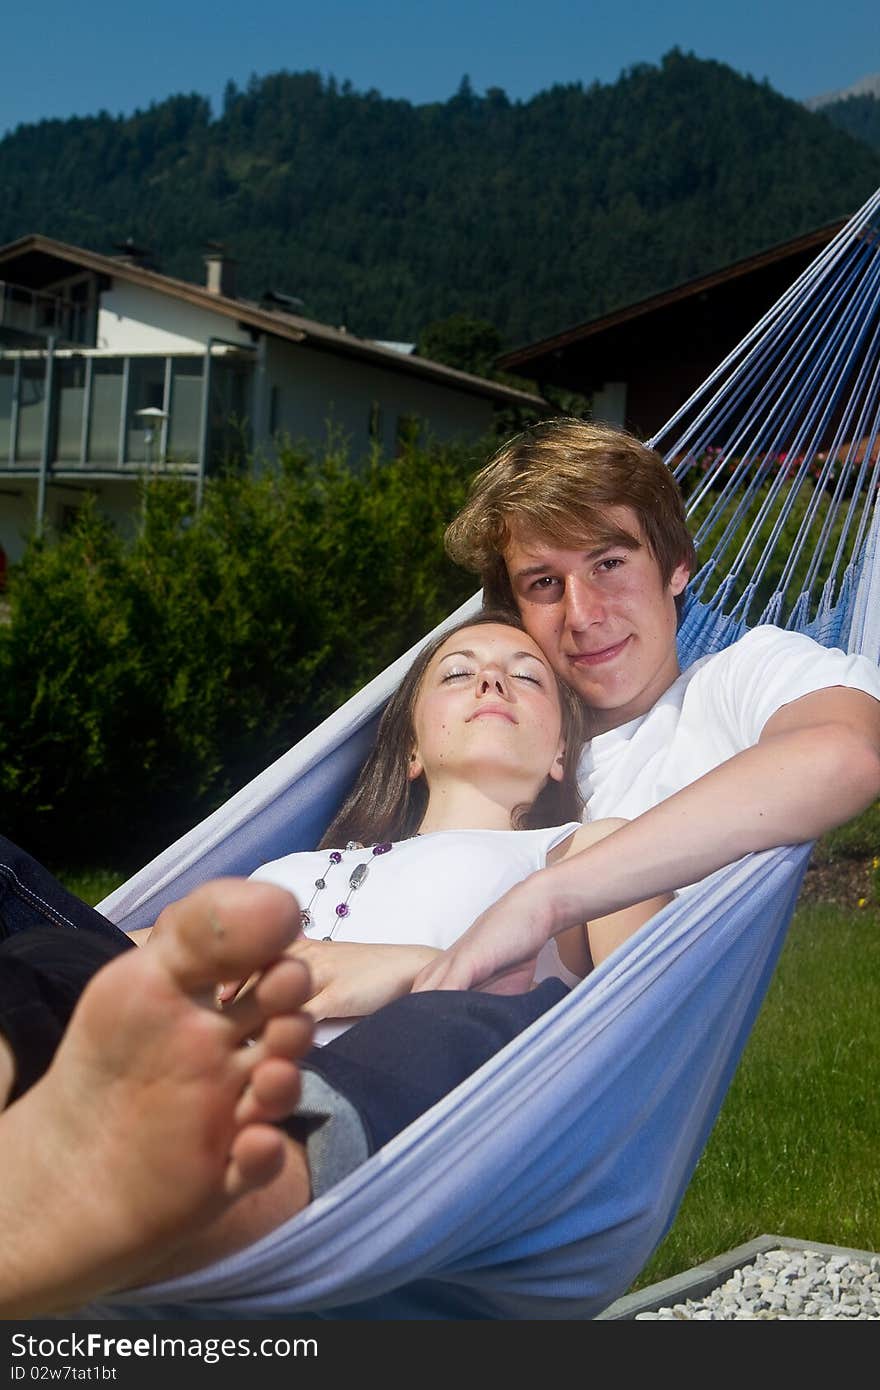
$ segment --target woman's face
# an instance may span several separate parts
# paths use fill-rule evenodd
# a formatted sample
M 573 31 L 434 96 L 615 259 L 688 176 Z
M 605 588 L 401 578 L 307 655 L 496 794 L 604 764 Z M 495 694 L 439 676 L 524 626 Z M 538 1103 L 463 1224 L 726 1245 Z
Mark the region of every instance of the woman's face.
M 524 792 L 535 798 L 549 775 L 559 781 L 563 775 L 560 703 L 555 676 L 537 644 L 522 630 L 502 624 L 487 623 L 459 630 L 445 641 L 428 665 L 417 696 L 413 721 L 416 738 L 410 774 L 413 778 L 424 772 L 429 783 L 438 775 L 507 773 L 522 781 Z

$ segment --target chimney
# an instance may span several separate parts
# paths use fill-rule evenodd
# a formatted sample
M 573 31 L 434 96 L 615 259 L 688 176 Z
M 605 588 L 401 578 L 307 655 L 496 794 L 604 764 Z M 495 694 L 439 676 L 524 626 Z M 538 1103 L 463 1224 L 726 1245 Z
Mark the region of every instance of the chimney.
M 124 242 L 114 243 L 115 258 L 121 262 L 147 269 L 156 269 L 155 257 L 152 251 L 135 243 L 130 235 Z
M 219 243 L 209 243 L 204 256 L 206 271 L 206 288 L 212 294 L 232 298 L 236 297 L 235 278 L 235 268 L 237 263 L 234 258 L 228 256 L 223 245 Z

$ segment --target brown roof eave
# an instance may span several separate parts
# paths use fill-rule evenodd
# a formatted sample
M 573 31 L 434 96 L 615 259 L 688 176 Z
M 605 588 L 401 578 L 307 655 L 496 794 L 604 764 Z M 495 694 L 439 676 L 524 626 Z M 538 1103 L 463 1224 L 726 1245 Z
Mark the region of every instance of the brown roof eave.
M 541 396 L 502 385 L 417 356 L 403 354 L 309 320 L 264 309 L 250 302 L 218 295 L 199 286 L 98 253 L 78 248 L 35 233 L 0 248 L 0 265 L 28 251 L 38 251 L 103 274 L 111 275 L 180 299 L 197 307 L 205 308 L 231 319 L 244 330 L 254 329 L 319 350 L 370 361 L 377 365 L 501 403 L 540 407 L 546 404 Z
M 549 338 L 513 350 L 497 358 L 497 365 L 504 370 L 514 371 L 552 353 L 568 347 L 585 338 L 597 335 L 637 318 L 656 312 L 697 294 L 786 258 L 827 244 L 846 225 L 846 219 L 841 219 L 826 226 L 738 261 L 722 269 L 689 281 L 597 318 L 574 325 Z

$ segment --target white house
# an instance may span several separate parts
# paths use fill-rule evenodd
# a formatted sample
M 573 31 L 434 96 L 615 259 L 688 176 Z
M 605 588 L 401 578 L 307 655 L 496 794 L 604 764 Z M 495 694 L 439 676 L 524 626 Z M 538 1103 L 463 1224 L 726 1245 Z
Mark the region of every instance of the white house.
M 86 491 L 98 494 L 100 507 L 121 525 L 135 513 L 138 482 L 144 472 L 189 477 L 199 496 L 205 479 L 237 443 L 258 458 L 270 459 L 279 438 L 321 445 L 331 426 L 347 441 L 352 459 L 365 456 L 373 444 L 392 454 L 404 432 L 417 426 L 437 439 L 475 438 L 487 430 L 497 407 L 542 407 L 543 399 L 421 358 L 402 346 L 367 340 L 291 312 L 298 302 L 273 293 L 256 303 L 234 295 L 234 263 L 219 249 L 206 253 L 206 282 L 200 286 L 162 275 L 130 244 L 110 257 L 32 234 L 0 248 L 0 543 L 11 561 L 21 553 L 26 533 L 48 521 L 62 527 Z

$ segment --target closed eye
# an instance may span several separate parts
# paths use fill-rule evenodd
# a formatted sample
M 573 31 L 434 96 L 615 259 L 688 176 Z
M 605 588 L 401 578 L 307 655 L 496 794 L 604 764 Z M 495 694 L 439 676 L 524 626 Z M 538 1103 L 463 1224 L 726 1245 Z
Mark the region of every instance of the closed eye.
M 453 670 L 442 677 L 441 683 L 445 683 L 466 677 L 470 677 L 474 674 L 472 671 L 462 670 Z
M 517 679 L 528 681 L 537 685 L 537 686 L 541 686 L 542 682 L 539 677 L 530 673 L 523 671 L 515 671 L 510 674 Z

